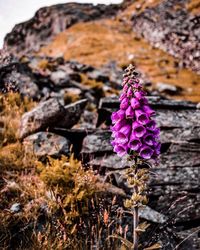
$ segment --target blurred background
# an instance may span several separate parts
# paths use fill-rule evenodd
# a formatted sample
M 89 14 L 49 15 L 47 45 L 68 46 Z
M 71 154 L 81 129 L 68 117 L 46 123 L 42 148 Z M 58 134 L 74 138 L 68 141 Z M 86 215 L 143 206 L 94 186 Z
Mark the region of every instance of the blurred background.
M 14 0 L 7 0 L 5 5 L 5 1 L 0 1 L 0 49 L 1 47 L 2 49 L 4 36 L 9 32 L 11 31 L 15 24 L 23 22 L 33 17 L 34 14 L 39 8 L 52 5 L 70 2 L 72 2 L 73 1 L 68 1 L 46 0 L 32 0 L 28 1 L 22 0 L 18 1 Z M 73 2 L 83 3 L 104 4 L 117 3 L 115 4 L 122 2 L 121 0 L 96 0 L 92 1 L 88 0 L 79 0 Z

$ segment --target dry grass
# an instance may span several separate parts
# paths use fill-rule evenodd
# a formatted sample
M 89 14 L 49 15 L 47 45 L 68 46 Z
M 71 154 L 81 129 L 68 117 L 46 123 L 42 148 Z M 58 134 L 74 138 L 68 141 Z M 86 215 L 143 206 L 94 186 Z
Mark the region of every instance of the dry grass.
M 7 249 L 86 249 L 90 238 L 87 234 L 93 225 L 94 222 L 90 220 L 91 200 L 95 203 L 105 190 L 102 185 L 98 185 L 97 178 L 92 170 L 84 170 L 80 162 L 71 157 L 69 159 L 63 156 L 59 159 L 48 158 L 45 162 L 39 162 L 33 154 L 25 153 L 23 146 L 19 140 L 16 132 L 19 128 L 20 120 L 22 114 L 31 108 L 34 104 L 26 99 L 22 99 L 17 93 L 10 93 L 1 97 L 0 111 L 2 115 L 2 129 L 0 151 L 0 218 L 1 222 L 0 229 L 0 249 Z M 17 203 L 20 205 L 19 211 L 15 212 L 11 210 L 12 205 Z M 97 213 L 96 207 L 92 209 Z M 90 224 L 86 225 L 84 219 Z
M 27 112 L 29 110 L 34 107 L 35 103 L 29 100 L 28 98 L 24 97 L 23 98 L 17 93 L 12 93 L 12 92 L 0 96 L 0 111 L 1 115 L 0 122 L 1 126 L 0 141 L 0 145 L 7 145 L 7 144 L 16 142 L 18 139 L 18 135 L 20 124 L 20 119 L 23 113 Z
M 193 14 L 195 15 L 199 15 L 200 13 L 200 1 L 198 0 L 190 0 L 186 5 L 186 7 L 188 10 L 189 11 Z
M 152 47 L 149 43 L 142 39 L 138 39 L 137 35 L 133 32 L 130 24 L 117 18 L 118 19 L 106 20 L 101 20 L 84 23 L 78 23 L 67 30 L 58 34 L 50 44 L 40 50 L 40 54 L 56 57 L 58 54 L 62 54 L 66 60 L 76 60 L 80 62 L 99 67 L 108 63 L 113 60 L 117 62 L 119 66 L 123 66 L 133 62 L 142 73 L 154 84 L 158 82 L 162 82 L 182 87 L 184 90 L 180 96 L 174 96 L 174 98 L 197 101 L 200 101 L 200 97 L 198 93 L 198 83 L 200 80 L 200 76 L 190 70 L 178 68 L 175 66 L 178 61 L 174 58 L 161 50 Z

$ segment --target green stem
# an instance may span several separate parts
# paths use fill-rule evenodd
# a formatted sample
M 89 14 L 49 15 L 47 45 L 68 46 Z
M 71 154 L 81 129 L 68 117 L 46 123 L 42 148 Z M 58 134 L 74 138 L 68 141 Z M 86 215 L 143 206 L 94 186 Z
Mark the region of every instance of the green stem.
M 136 229 L 137 229 L 139 222 L 139 210 L 138 205 L 136 205 L 133 210 L 133 250 L 138 250 L 138 234 Z M 138 172 L 137 163 L 137 157 L 136 160 L 134 172 L 135 176 L 136 179 L 137 170 Z M 138 186 L 136 185 L 135 184 L 134 189 L 135 194 L 138 194 Z

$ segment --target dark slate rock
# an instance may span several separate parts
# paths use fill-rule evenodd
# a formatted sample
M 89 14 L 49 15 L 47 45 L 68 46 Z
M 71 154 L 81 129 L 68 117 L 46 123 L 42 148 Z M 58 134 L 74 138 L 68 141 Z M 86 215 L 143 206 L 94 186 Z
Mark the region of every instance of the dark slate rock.
M 97 131 L 93 134 L 86 136 L 83 141 L 82 151 L 80 151 L 84 154 L 88 154 L 93 153 L 91 154 L 97 153 L 101 153 L 112 152 L 112 147 L 110 143 L 110 139 L 111 133 L 110 131 L 105 131 L 101 130 L 103 131 Z
M 104 82 L 105 83 L 109 81 L 109 76 L 101 71 L 102 70 L 94 70 L 92 71 L 87 74 L 90 79 L 93 79 L 100 82 Z
M 65 128 L 70 128 L 74 126 L 79 120 L 82 114 L 87 103 L 87 99 L 83 99 L 81 100 L 76 102 L 68 105 L 64 107 L 64 114 L 62 118 L 62 119 L 57 120 L 56 125 L 56 127 Z
M 22 116 L 21 122 L 20 133 L 20 137 L 23 138 L 28 135 L 37 131 L 46 129 L 47 128 L 54 125 L 64 116 L 65 112 L 65 108 L 59 103 L 57 99 L 53 98 L 47 101 L 43 102 L 42 102 L 33 109 Z
M 70 78 L 67 72 L 62 70 L 60 70 L 52 72 L 50 78 L 53 83 L 57 86 L 61 87 L 65 87 L 69 84 L 70 80 Z
M 182 91 L 183 89 L 181 87 L 173 85 L 174 84 L 170 84 L 159 82 L 158 82 L 155 87 L 157 87 L 155 88 L 159 91 L 158 92 L 171 95 L 179 95 Z
M 200 35 L 199 14 L 192 14 L 186 9 L 187 1 L 164 0 L 160 2 L 156 5 L 146 9 L 142 12 L 138 14 L 133 15 L 132 19 L 134 31 L 149 41 L 152 45 L 162 49 L 170 54 L 175 57 L 179 58 L 180 62 L 200 74 L 200 59 L 199 61 L 200 53 Z M 195 5 L 193 2 L 193 8 Z M 198 8 L 197 4 L 195 8 Z M 177 9 L 176 6 L 180 6 Z
M 118 10 L 120 6 L 114 5 L 109 5 L 109 6 L 101 4 L 95 6 L 91 4 L 67 3 L 65 4 L 60 4 L 42 8 L 38 10 L 33 18 L 26 22 L 16 25 L 13 29 L 5 38 L 4 44 L 9 50 L 11 52 L 16 55 L 26 54 L 29 50 L 38 50 L 42 44 L 43 45 L 49 41 L 57 34 L 63 31 L 78 22 L 82 22 L 113 16 Z
M 38 157 L 47 156 L 52 156 L 57 157 L 63 154 L 65 155 L 69 155 L 70 151 L 70 142 L 65 137 L 48 132 L 39 132 L 37 133 L 29 136 L 24 139 L 23 143 L 25 147 L 25 151 L 28 152 L 32 152 Z

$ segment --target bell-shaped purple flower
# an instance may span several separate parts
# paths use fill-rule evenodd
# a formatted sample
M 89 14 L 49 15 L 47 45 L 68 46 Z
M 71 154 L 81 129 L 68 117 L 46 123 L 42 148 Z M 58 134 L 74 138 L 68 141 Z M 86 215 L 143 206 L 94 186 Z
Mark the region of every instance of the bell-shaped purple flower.
M 119 98 L 120 102 L 121 101 L 126 97 L 126 93 L 122 93 Z
M 134 109 L 136 109 L 140 107 L 140 103 L 136 98 L 132 98 L 131 101 L 131 107 Z
M 129 104 L 129 100 L 126 96 L 121 102 L 120 105 L 120 109 L 124 109 L 124 110 L 128 108 Z
M 135 118 L 134 117 L 134 111 L 130 105 L 126 110 L 125 115 L 126 113 L 126 118 L 129 119 Z
M 114 152 L 116 152 L 120 157 L 124 156 L 127 152 L 126 148 L 124 146 L 117 144 L 114 146 Z
M 130 99 L 133 95 L 133 90 L 131 86 L 130 86 L 127 91 L 127 97 L 130 97 Z
M 149 107 L 148 105 L 145 105 L 142 107 L 145 113 L 149 116 L 154 116 L 156 114 L 154 110 Z
M 143 137 L 146 132 L 146 131 L 145 127 L 140 124 L 137 122 L 133 122 L 132 127 L 134 133 L 136 137 L 141 138 L 139 137 Z
M 143 139 L 144 143 L 148 145 L 149 146 L 153 146 L 155 141 L 155 139 L 153 135 L 153 134 L 148 133 L 146 134 L 145 134 Z
M 129 135 L 130 135 L 132 128 L 131 130 L 131 125 L 128 124 L 126 125 L 121 128 L 116 136 L 117 143 L 118 142 L 122 144 L 127 143 L 129 139 Z
M 135 112 L 136 120 L 139 121 L 137 122 L 143 125 L 147 124 L 149 122 L 149 118 L 147 114 L 143 111 L 139 109 L 135 110 Z
M 130 137 L 129 143 L 129 147 L 131 150 L 138 151 L 139 149 L 142 145 L 142 144 L 139 138 L 136 137 L 134 133 L 132 133 Z
M 120 120 L 118 121 L 117 121 L 113 127 L 110 129 L 113 131 L 117 131 L 117 132 L 126 124 L 126 120 Z
M 153 134 L 155 138 L 159 137 L 160 133 L 160 129 L 158 128 L 156 128 L 152 131 L 150 132 Z
M 118 115 L 120 119 L 124 119 L 125 117 L 125 110 L 123 110 L 121 109 L 117 111 L 117 115 Z M 113 122 L 114 122 L 114 121 L 113 120 Z
M 114 122 L 117 122 L 120 118 L 118 114 L 118 112 L 113 112 L 111 116 L 111 120 Z
M 147 129 L 152 131 L 156 129 L 156 122 L 154 120 L 150 120 L 146 125 L 146 127 Z
M 135 97 L 139 100 L 141 100 L 142 99 L 144 95 L 143 91 L 136 91 L 134 94 Z
M 154 152 L 155 151 L 150 148 L 151 147 L 146 146 L 143 146 L 140 150 L 139 154 L 141 158 L 142 157 L 144 159 L 150 159 L 152 156 Z
M 158 155 L 160 154 L 161 144 L 160 142 L 155 142 L 154 145 L 154 152 L 157 156 Z

